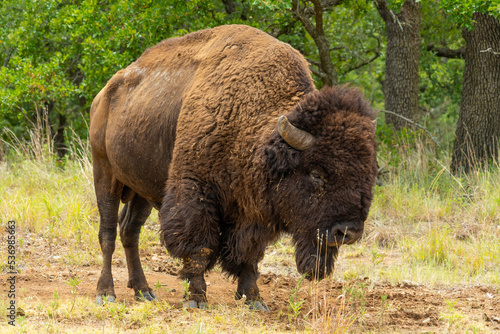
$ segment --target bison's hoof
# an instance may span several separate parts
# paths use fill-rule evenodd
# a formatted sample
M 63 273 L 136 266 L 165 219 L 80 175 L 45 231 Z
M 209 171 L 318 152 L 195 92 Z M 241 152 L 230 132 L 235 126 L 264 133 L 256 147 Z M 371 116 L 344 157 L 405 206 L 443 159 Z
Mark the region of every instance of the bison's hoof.
M 263 300 L 262 302 L 258 301 L 248 301 L 244 303 L 247 305 L 248 305 L 250 310 L 252 311 L 256 310 L 257 311 L 261 311 L 270 312 L 270 310 Z
M 204 310 L 208 310 L 209 308 L 207 303 L 205 302 L 198 302 L 194 300 L 184 301 L 183 306 L 185 308 L 198 308 Z
M 101 306 L 107 303 L 113 303 L 116 301 L 116 297 L 111 295 L 108 296 L 104 295 L 97 295 L 95 301 L 96 304 Z
M 183 303 L 183 307 L 186 308 L 196 308 L 198 307 L 198 303 L 197 302 L 193 300 L 188 300 L 190 301 L 186 301 Z
M 205 302 L 199 302 L 198 304 L 198 308 L 202 310 L 208 310 L 209 308 L 207 303 Z
M 140 292 L 136 293 L 135 298 L 137 301 L 152 301 L 157 300 L 157 297 L 153 291 L 138 291 Z

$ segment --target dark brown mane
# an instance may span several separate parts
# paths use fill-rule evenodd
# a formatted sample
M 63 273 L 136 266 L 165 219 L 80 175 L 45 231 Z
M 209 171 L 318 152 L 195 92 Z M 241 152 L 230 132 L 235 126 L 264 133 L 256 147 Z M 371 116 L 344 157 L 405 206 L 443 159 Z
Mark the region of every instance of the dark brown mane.
M 369 118 L 371 120 L 376 120 L 376 113 L 364 98 L 362 92 L 357 88 L 346 85 L 341 86 L 325 87 L 321 90 L 312 92 L 308 94 L 296 105 L 292 114 L 292 119 L 300 119 L 300 126 L 307 131 L 314 131 L 317 123 L 326 116 L 339 112 L 346 112 Z M 307 114 L 302 113 L 303 110 L 308 110 Z

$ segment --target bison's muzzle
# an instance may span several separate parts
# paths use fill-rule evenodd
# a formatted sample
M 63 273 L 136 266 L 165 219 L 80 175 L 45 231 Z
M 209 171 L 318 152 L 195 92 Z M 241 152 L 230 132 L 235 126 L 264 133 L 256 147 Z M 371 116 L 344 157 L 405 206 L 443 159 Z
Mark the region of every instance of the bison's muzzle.
M 326 236 L 327 246 L 331 247 L 336 246 L 353 244 L 355 242 L 361 237 L 363 232 L 363 228 L 357 228 L 350 225 L 352 224 L 340 224 L 342 225 L 335 226 L 329 230 Z

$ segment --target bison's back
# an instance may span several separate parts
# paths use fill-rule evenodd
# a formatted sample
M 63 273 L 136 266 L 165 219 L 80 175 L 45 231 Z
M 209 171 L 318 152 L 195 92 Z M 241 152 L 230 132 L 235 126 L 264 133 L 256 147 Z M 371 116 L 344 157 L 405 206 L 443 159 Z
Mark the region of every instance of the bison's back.
M 106 166 L 119 181 L 151 201 L 161 202 L 170 162 L 173 158 L 175 139 L 180 137 L 181 146 L 177 150 L 192 160 L 192 152 L 200 142 L 222 144 L 241 132 L 241 122 L 246 121 L 246 131 L 254 133 L 285 106 L 295 94 L 312 90 L 312 82 L 304 59 L 293 48 L 256 29 L 245 26 L 222 26 L 193 33 L 182 37 L 166 40 L 147 50 L 138 60 L 114 75 L 103 90 L 96 96 L 91 109 L 90 137 L 94 161 L 104 161 Z

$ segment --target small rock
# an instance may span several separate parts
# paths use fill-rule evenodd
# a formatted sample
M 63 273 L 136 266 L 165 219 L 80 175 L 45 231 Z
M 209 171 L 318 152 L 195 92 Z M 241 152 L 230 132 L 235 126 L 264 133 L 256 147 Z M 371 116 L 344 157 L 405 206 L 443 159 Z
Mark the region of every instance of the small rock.
M 494 316 L 489 316 L 485 313 L 483 313 L 483 319 L 486 321 L 488 321 L 500 323 L 500 317 Z
M 400 287 L 416 287 L 420 286 L 420 284 L 413 282 L 412 282 L 408 280 L 404 280 L 400 283 Z
M 24 310 L 22 308 L 18 307 L 16 310 L 16 316 L 25 316 L 26 314 Z

